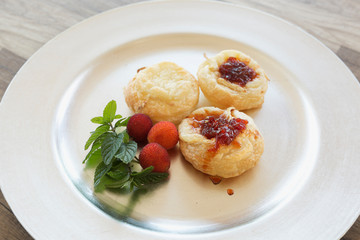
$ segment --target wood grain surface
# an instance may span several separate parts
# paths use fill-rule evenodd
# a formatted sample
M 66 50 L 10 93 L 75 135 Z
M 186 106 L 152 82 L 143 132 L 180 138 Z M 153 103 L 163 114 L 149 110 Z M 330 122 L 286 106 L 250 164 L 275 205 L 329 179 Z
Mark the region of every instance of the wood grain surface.
M 16 73 L 29 57 L 48 41 L 66 29 L 82 20 L 101 12 L 131 3 L 140 2 L 135 0 L 109 0 L 105 1 L 89 0 L 0 0 L 0 100 L 7 87 Z M 360 1 L 356 0 L 270 0 L 266 1 L 260 0 L 227 0 L 233 3 L 258 9 L 280 17 L 299 26 L 320 40 L 341 58 L 359 80 L 360 78 Z M 16 219 L 0 190 L 0 239 L 33 239 Z M 360 240 L 360 217 L 341 239 L 346 240 Z

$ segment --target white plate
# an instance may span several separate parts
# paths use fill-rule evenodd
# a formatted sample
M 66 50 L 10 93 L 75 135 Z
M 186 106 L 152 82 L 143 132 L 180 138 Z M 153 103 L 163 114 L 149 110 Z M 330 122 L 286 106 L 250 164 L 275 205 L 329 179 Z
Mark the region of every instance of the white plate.
M 359 109 L 355 107 L 360 101 L 360 87 L 354 76 L 334 54 L 318 41 L 295 26 L 262 12 L 233 5 L 202 1 L 171 1 L 167 2 L 149 2 L 122 7 L 93 17 L 69 29 L 42 47 L 22 68 L 11 83 L 3 99 L 0 110 L 1 188 L 15 214 L 27 230 L 37 239 L 205 239 L 312 239 L 336 239 L 342 236 L 360 214 L 360 173 Z M 223 49 L 238 49 L 255 58 L 267 73 L 271 80 L 263 108 L 246 112 L 255 119 L 265 139 L 265 151 L 259 164 L 243 176 L 214 185 L 203 175 L 186 163 L 176 149 L 172 151 L 171 179 L 152 192 L 140 196 L 133 202 L 130 196 L 108 192 L 94 195 L 92 189 L 92 169 L 85 169 L 81 163 L 86 153 L 82 147 L 94 126 L 88 119 L 100 114 L 106 103 L 112 99 L 117 100 L 120 114 L 130 114 L 123 97 L 122 88 L 134 75 L 138 68 L 166 60 L 175 62 L 195 74 L 198 66 L 204 59 L 203 53 L 212 56 Z M 229 197 L 226 193 L 227 188 L 234 188 L 235 194 Z M 200 105 L 208 105 L 207 101 L 201 97 Z

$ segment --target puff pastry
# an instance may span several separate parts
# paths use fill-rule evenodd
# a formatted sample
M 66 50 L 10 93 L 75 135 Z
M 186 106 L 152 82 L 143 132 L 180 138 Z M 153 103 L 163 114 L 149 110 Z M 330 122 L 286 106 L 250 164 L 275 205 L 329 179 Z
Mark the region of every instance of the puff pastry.
M 193 75 L 181 67 L 171 62 L 162 62 L 151 66 L 140 69 L 124 90 L 125 100 L 128 106 L 133 112 L 147 114 L 154 122 L 165 121 L 169 121 L 177 124 L 194 110 L 199 100 L 199 86 L 197 81 Z
M 197 75 L 200 87 L 207 99 L 215 106 L 221 108 L 234 107 L 239 110 L 243 110 L 260 107 L 264 101 L 264 96 L 268 87 L 268 79 L 263 69 L 259 66 L 257 62 L 242 52 L 234 50 L 224 50 L 215 56 L 206 60 L 199 66 Z M 232 76 L 219 70 L 229 70 L 229 65 L 231 68 L 230 59 L 236 60 L 235 65 L 232 70 L 236 74 L 238 74 L 237 78 L 231 78 Z
M 218 176 L 224 178 L 228 178 L 238 176 L 255 166 L 259 160 L 264 150 L 264 142 L 263 138 L 251 117 L 231 107 L 224 110 L 213 107 L 204 107 L 196 110 L 189 116 L 183 120 L 179 126 L 180 149 L 185 159 L 193 165 L 197 169 L 202 172 L 212 176 Z M 222 130 L 228 131 L 225 126 L 229 123 L 234 121 L 242 124 L 242 130 L 233 136 L 233 140 L 226 143 L 217 143 L 219 134 Z M 212 117 L 213 119 L 222 119 L 223 123 L 223 127 L 215 130 L 218 132 L 215 137 L 209 138 L 203 134 L 206 123 L 204 123 Z M 235 128 L 230 128 L 230 133 Z

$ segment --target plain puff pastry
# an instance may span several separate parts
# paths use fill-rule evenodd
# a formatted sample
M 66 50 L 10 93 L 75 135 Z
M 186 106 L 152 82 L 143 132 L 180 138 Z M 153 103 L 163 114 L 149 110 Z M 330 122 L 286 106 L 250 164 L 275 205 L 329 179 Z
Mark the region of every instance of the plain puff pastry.
M 128 106 L 133 112 L 147 114 L 154 122 L 165 121 L 169 121 L 178 124 L 185 117 L 194 110 L 198 102 L 199 96 L 199 88 L 198 83 L 194 76 L 181 67 L 171 62 L 162 62 L 139 70 L 135 77 L 132 79 L 124 90 L 125 100 Z
M 188 117 L 183 120 L 179 126 L 180 150 L 187 161 L 191 163 L 194 167 L 202 172 L 212 176 L 217 176 L 227 178 L 238 176 L 255 166 L 259 160 L 264 150 L 264 140 L 251 117 L 243 113 L 236 110 L 232 107 L 225 110 L 213 107 L 204 107 L 196 110 Z M 216 151 L 211 151 L 215 145 L 215 138 L 208 139 L 200 133 L 200 128 L 194 123 L 195 119 L 203 119 L 207 116 L 218 116 L 224 114 L 227 119 L 235 118 L 239 118 L 247 120 L 246 129 L 241 133 L 228 145 L 220 145 Z
M 215 56 L 206 60 L 199 66 L 197 75 L 200 87 L 206 97 L 213 105 L 223 109 L 232 106 L 239 110 L 242 110 L 260 107 L 264 101 L 264 96 L 268 87 L 268 79 L 263 70 L 257 63 L 257 62 L 242 52 L 234 50 L 224 50 Z M 219 68 L 229 57 L 233 57 L 242 62 L 255 71 L 256 76 L 253 80 L 248 82 L 244 87 L 226 80 L 222 78 L 219 72 Z

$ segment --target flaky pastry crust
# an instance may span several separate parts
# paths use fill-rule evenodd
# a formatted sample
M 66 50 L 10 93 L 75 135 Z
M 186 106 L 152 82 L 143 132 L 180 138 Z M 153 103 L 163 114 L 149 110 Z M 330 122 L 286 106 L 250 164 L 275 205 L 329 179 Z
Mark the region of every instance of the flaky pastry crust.
M 224 109 L 232 106 L 239 110 L 242 110 L 260 107 L 264 101 L 264 96 L 268 87 L 268 79 L 264 71 L 255 60 L 243 53 L 235 50 L 224 50 L 215 56 L 207 59 L 199 66 L 197 75 L 200 87 L 207 99 L 215 106 Z M 228 81 L 220 77 L 219 68 L 229 57 L 234 57 L 244 63 L 255 71 L 257 75 L 253 80 L 249 82 L 243 87 L 237 84 Z
M 213 107 L 204 107 L 198 109 L 191 113 L 191 115 L 183 120 L 179 126 L 180 149 L 185 159 L 193 165 L 197 169 L 202 172 L 212 176 L 217 176 L 227 178 L 238 176 L 255 166 L 259 160 L 264 150 L 264 141 L 252 118 L 244 113 L 236 110 L 232 107 L 225 110 Z M 219 114 L 224 114 L 229 120 L 232 118 L 240 118 L 248 121 L 245 131 L 241 133 L 228 145 L 220 145 L 216 152 L 210 150 L 215 147 L 215 138 L 208 139 L 201 134 L 199 127 L 194 127 L 194 117 L 203 119 L 207 116 L 221 115 Z
M 125 100 L 128 106 L 133 112 L 147 114 L 154 122 L 165 121 L 169 121 L 177 124 L 194 110 L 199 100 L 199 88 L 198 83 L 194 76 L 181 67 L 171 62 L 162 62 L 151 66 L 141 69 L 129 83 L 124 90 Z

